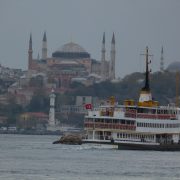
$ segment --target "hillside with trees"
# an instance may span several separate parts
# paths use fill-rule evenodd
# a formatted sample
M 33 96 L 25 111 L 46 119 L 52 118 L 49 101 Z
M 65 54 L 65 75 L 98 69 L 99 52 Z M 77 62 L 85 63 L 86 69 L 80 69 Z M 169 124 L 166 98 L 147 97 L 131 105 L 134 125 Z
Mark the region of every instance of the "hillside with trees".
M 121 103 L 126 99 L 133 99 L 137 101 L 138 101 L 139 95 L 141 89 L 144 85 L 144 75 L 145 74 L 136 72 L 126 76 L 119 82 L 113 83 L 108 81 L 92 85 L 92 86 L 85 87 L 80 86 L 80 88 L 76 88 L 76 90 L 72 93 L 68 93 L 68 95 L 74 96 L 78 95 L 87 96 L 96 96 L 103 99 L 107 98 L 111 96 L 114 96 L 119 103 Z M 161 73 L 162 72 L 157 72 L 150 75 L 150 86 L 153 97 L 153 99 L 159 101 L 161 105 L 166 105 L 166 104 L 175 102 L 176 90 L 176 73 L 167 72 Z

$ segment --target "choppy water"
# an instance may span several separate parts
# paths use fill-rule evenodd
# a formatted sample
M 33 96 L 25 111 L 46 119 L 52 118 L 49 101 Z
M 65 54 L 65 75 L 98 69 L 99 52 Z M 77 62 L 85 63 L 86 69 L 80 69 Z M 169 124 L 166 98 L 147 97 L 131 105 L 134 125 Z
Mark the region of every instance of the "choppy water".
M 180 152 L 166 152 L 144 151 L 118 151 L 120 150 L 106 148 L 105 146 L 79 145 L 75 146 L 71 145 L 62 145 L 58 144 L 54 145 L 51 143 L 59 137 L 53 136 L 40 136 L 18 135 L 0 135 L 0 180 L 52 180 L 56 179 L 61 180 L 147 180 L 180 180 Z

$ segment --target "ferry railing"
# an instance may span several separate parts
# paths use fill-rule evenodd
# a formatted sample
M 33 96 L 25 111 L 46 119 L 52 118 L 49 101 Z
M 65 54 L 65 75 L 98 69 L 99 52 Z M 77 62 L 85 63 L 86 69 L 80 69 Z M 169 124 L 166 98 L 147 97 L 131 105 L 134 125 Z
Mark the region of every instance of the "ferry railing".
M 134 125 L 122 124 L 106 123 L 90 122 L 85 122 L 84 124 L 85 128 L 98 129 L 114 129 L 129 130 L 135 130 L 136 128 L 136 126 Z
M 151 114 L 141 113 L 137 113 L 137 118 L 152 119 L 161 119 L 159 120 L 163 119 L 162 120 L 166 119 L 169 120 L 173 120 L 177 119 L 177 116 L 173 114 Z
M 171 120 L 175 120 L 177 119 L 177 115 L 173 114 L 156 114 L 158 113 L 154 114 L 142 113 L 138 113 L 134 110 L 127 110 L 125 113 L 125 117 L 129 118 L 133 118 L 137 119 L 135 118 L 151 119 L 164 119 L 162 120 L 166 119 Z
M 129 110 L 125 112 L 125 117 L 132 118 L 136 118 L 137 114 L 136 111 L 130 110 L 132 111 Z

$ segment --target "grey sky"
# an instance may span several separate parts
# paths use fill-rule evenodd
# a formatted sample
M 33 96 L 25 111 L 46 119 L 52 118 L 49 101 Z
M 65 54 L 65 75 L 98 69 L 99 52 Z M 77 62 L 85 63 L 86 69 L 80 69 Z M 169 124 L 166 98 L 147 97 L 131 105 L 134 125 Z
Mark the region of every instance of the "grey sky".
M 110 52 L 110 43 L 113 31 L 115 32 L 116 44 L 116 76 L 122 77 L 127 74 L 136 71 L 143 71 L 143 58 L 138 54 L 142 53 L 147 45 L 148 45 L 153 56 L 152 70 L 155 71 L 159 69 L 161 45 L 165 46 L 164 47 L 165 68 L 170 63 L 174 61 L 180 61 L 180 0 L 0 0 L 0 63 L 4 66 L 27 69 L 27 52 L 29 35 L 32 31 L 33 45 L 33 56 L 37 57 L 38 51 L 41 56 L 41 48 L 43 33 L 45 30 L 47 33 L 48 47 L 48 55 L 51 56 L 52 52 L 71 40 L 79 44 L 83 47 L 90 53 L 92 58 L 100 59 L 101 55 L 101 44 L 103 32 L 106 31 L 106 42 L 107 58 L 109 58 Z

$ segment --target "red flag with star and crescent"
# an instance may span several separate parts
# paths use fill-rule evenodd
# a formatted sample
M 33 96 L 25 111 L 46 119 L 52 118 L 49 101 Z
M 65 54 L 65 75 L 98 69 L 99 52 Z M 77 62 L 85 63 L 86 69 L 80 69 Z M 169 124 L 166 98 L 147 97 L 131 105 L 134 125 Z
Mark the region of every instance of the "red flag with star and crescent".
M 85 104 L 85 108 L 88 109 L 92 109 L 92 104 Z

